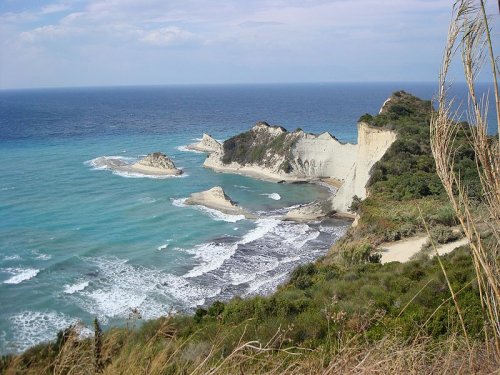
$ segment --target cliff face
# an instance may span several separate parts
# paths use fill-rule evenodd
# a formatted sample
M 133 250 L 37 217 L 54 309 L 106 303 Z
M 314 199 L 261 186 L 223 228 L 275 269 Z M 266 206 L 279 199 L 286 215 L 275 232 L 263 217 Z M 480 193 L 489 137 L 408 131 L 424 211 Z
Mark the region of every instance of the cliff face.
M 370 177 L 370 172 L 374 164 L 380 160 L 392 144 L 396 139 L 396 133 L 392 131 L 372 127 L 362 121 L 358 125 L 358 141 L 356 153 L 355 162 L 345 177 L 344 183 L 337 192 L 332 201 L 332 209 L 339 212 L 347 212 L 350 205 L 351 205 L 353 196 L 357 196 L 362 199 L 367 197 L 366 186 Z
M 299 130 L 290 133 L 281 127 L 270 126 L 266 123 L 257 123 L 251 130 L 231 138 L 224 143 L 223 148 L 209 155 L 204 164 L 207 167 L 222 171 L 231 171 L 251 174 L 251 172 L 264 174 L 268 177 L 280 180 L 307 180 L 316 178 L 331 177 L 343 179 L 351 168 L 356 154 L 356 145 L 342 143 L 328 133 L 324 133 L 320 135 L 309 134 Z

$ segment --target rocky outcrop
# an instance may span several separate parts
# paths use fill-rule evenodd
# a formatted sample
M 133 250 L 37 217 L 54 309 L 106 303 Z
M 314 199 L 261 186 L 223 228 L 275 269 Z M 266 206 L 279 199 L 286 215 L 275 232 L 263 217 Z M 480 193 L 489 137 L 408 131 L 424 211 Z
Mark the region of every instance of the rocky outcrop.
M 185 204 L 192 205 L 200 205 L 223 212 L 224 213 L 232 215 L 243 215 L 248 218 L 254 218 L 251 214 L 239 206 L 226 195 L 224 191 L 220 186 L 216 186 L 206 191 L 191 194 L 191 196 L 185 200 Z
M 313 203 L 301 206 L 286 213 L 283 218 L 284 220 L 303 221 L 308 221 L 320 219 L 326 216 L 333 214 L 331 207 L 330 201 L 318 201 Z
M 274 180 L 297 181 L 332 177 L 338 179 L 343 179 L 350 169 L 354 161 L 356 145 L 340 143 L 335 137 L 326 132 L 319 135 L 309 134 L 299 129 L 293 132 L 289 132 L 282 127 L 271 126 L 264 122 L 259 122 L 247 132 L 231 138 L 224 142 L 223 147 L 210 155 L 205 161 L 204 166 L 217 171 L 239 173 L 262 178 Z
M 177 169 L 174 164 L 172 160 L 164 154 L 160 152 L 154 152 L 141 159 L 129 167 L 131 170 L 150 174 L 167 175 L 179 175 L 183 173 L 182 170 Z
M 201 141 L 198 142 L 187 146 L 187 148 L 192 150 L 210 153 L 223 150 L 222 149 L 222 144 L 215 139 L 211 136 L 205 133 L 204 133 L 202 137 Z

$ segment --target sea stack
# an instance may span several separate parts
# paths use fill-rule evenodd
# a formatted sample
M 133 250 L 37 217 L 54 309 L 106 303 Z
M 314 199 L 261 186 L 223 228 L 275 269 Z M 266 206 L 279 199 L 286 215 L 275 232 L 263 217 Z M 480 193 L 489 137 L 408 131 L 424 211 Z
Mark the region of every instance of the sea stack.
M 155 175 L 180 175 L 184 172 L 181 170 L 176 168 L 172 160 L 166 155 L 160 152 L 156 152 L 149 154 L 145 157 L 130 166 L 130 169 L 141 173 Z
M 192 150 L 210 153 L 220 151 L 222 150 L 222 144 L 215 139 L 210 135 L 204 133 L 200 142 L 188 145 L 187 148 Z
M 191 195 L 185 202 L 185 204 L 192 205 L 200 205 L 223 212 L 224 213 L 232 215 L 243 215 L 247 218 L 254 218 L 251 214 L 239 206 L 230 198 L 226 195 L 223 189 L 219 186 L 215 186 L 209 190 L 191 194 Z

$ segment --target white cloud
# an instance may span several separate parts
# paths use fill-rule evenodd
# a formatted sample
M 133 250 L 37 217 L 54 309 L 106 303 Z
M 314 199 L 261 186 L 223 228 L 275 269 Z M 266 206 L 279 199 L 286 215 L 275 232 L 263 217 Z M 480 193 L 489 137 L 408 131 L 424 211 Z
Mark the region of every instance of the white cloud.
M 175 46 L 179 45 L 188 44 L 196 41 L 196 37 L 194 34 L 175 26 L 170 26 L 146 32 L 144 36 L 140 40 L 145 43 L 160 46 Z

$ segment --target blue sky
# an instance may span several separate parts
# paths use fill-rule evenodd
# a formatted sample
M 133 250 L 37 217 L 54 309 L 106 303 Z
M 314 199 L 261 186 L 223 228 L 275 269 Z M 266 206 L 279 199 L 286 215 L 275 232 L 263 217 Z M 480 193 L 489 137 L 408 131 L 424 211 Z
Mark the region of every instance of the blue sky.
M 0 88 L 161 84 L 297 82 L 386 81 L 434 81 L 437 76 L 451 11 L 452 0 L 254 0 L 250 1 L 222 0 L 65 0 L 58 1 L 0 0 Z M 495 12 L 496 1 L 490 1 L 490 8 Z

